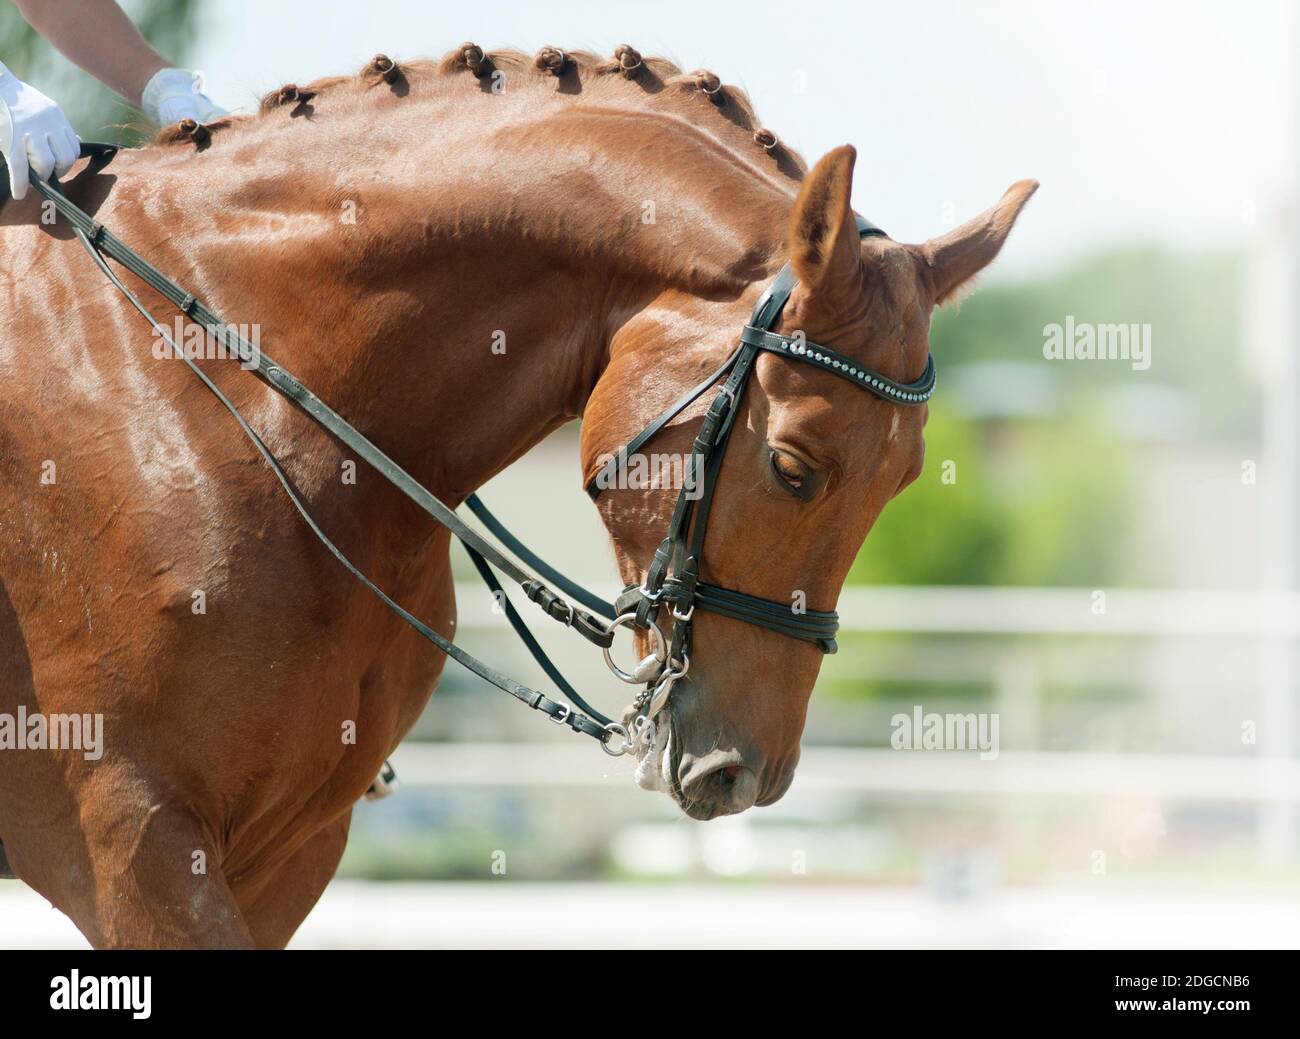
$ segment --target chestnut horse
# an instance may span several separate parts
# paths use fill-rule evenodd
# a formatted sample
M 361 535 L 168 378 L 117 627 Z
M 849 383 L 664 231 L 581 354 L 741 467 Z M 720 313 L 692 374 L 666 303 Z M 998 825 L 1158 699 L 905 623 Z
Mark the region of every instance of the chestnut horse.
M 438 63 L 389 64 L 267 96 L 259 114 L 166 131 L 157 142 L 66 180 L 68 195 L 228 320 L 257 324 L 263 346 L 446 503 L 456 504 L 558 427 L 582 416 L 581 477 L 589 481 L 603 459 L 730 352 L 760 290 L 788 259 L 801 281 L 781 321 L 901 382 L 918 378 L 926 363 L 931 312 L 993 260 L 1035 184 L 1021 181 L 984 215 L 924 245 L 858 237 L 850 202 L 854 149 L 834 149 L 811 170 L 756 123 L 745 96 L 706 72 L 690 74 L 622 47 L 613 61 L 548 49 L 534 59 L 465 46 Z M 0 749 L 0 837 L 16 874 L 65 912 L 96 947 L 282 947 L 335 873 L 355 804 L 427 703 L 446 659 L 342 571 L 299 520 L 259 456 L 185 366 L 155 359 L 150 331 L 32 194 L 0 219 L 4 332 L 0 360 L 0 715 L 102 715 L 103 751 Z M 806 365 L 764 355 L 744 399 L 719 480 L 702 577 L 725 587 L 829 610 L 877 514 L 921 472 L 925 408 L 897 408 Z M 699 615 L 691 671 L 671 696 L 670 791 L 698 818 L 775 802 L 789 786 L 821 653 L 814 645 L 715 615 Z M 456 629 L 447 533 L 364 466 L 350 480 L 348 454 L 291 404 L 227 360 L 204 365 L 278 456 L 318 521 L 379 585 L 441 633 Z M 598 502 L 625 583 L 638 582 L 666 527 L 674 489 L 608 490 Z M 661 433 L 654 450 L 687 453 L 703 401 Z M 742 793 L 707 780 L 741 766 L 753 779 Z M 131 283 L 165 324 L 177 316 L 156 293 Z

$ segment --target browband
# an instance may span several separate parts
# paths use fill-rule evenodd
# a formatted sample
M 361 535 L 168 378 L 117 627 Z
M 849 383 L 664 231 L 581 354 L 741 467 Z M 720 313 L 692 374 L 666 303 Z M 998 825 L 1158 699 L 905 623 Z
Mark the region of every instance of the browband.
M 800 360 L 840 376 L 882 398 L 896 403 L 913 405 L 925 403 L 933 394 L 937 382 L 933 357 L 928 355 L 925 371 L 914 383 L 899 383 L 873 370 L 861 366 L 853 359 L 828 347 L 805 341 L 801 337 L 784 335 L 748 325 L 742 330 L 741 339 L 743 343 Z
M 928 401 L 935 391 L 936 373 L 932 355 L 928 355 L 926 367 L 921 376 L 913 383 L 899 383 L 831 348 L 808 341 L 800 335 L 787 335 L 771 331 L 798 282 L 791 265 L 787 262 L 756 303 L 750 321 L 741 331 L 741 344 L 717 369 L 676 401 L 606 462 L 585 486 L 588 494 L 594 501 L 604 488 L 602 484 L 668 424 L 731 370 L 746 345 L 802 361 L 837 375 L 885 400 L 902 405 L 920 405 Z M 855 219 L 860 237 L 887 237 L 886 232 L 856 213 Z

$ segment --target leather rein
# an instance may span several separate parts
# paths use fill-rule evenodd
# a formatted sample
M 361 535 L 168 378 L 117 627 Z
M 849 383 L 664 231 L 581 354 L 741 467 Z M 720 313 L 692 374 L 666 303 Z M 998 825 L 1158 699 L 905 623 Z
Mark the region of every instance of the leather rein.
M 771 330 L 797 282 L 788 264 L 761 297 L 736 349 L 721 367 L 679 399 L 613 456 L 586 488 L 594 500 L 627 461 L 671 421 L 723 378 L 694 442 L 687 479 L 662 542 L 641 585 L 632 585 L 611 605 L 554 569 L 519 541 L 473 494 L 466 505 L 505 549 L 500 548 L 467 523 L 282 366 L 248 341 L 192 294 L 152 265 L 59 191 L 58 179 L 43 180 L 30 170 L 30 183 L 69 225 L 100 271 L 231 415 L 265 461 L 308 528 L 341 565 L 416 632 L 479 677 L 564 726 L 598 740 L 605 751 L 616 757 L 653 738 L 653 719 L 688 668 L 692 617 L 696 608 L 753 624 L 789 637 L 817 643 L 824 652 L 834 652 L 838 617 L 833 611 L 795 610 L 791 605 L 708 584 L 698 579 L 705 532 L 722 460 L 748 378 L 761 350 L 795 359 L 840 376 L 883 399 L 903 405 L 922 405 L 935 391 L 933 358 L 917 382 L 898 383 L 829 348 Z M 363 573 L 319 527 L 271 451 L 230 399 L 174 341 L 171 334 L 125 284 L 107 260 L 114 260 L 214 337 L 230 355 L 298 407 L 461 541 L 480 575 L 502 605 L 510 626 L 569 703 L 560 702 L 520 683 L 463 650 L 400 605 Z M 496 572 L 513 582 L 547 615 L 601 648 L 611 669 L 620 679 L 646 687 L 634 702 L 632 726 L 620 725 L 591 706 L 553 664 L 505 593 Z M 616 629 L 626 625 L 650 632 L 653 650 L 631 673 L 615 665 L 610 654 Z M 83 142 L 82 151 L 97 172 L 116 155 L 116 146 Z M 661 607 L 672 610 L 672 637 L 666 640 L 656 620 Z M 884 236 L 884 232 L 858 216 L 860 236 Z M 507 552 L 540 574 L 538 578 Z

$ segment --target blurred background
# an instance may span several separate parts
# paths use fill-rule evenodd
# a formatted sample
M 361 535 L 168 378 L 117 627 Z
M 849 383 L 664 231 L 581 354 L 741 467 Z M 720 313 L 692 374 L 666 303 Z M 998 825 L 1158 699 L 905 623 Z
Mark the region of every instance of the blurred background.
M 925 475 L 887 510 L 863 549 L 839 606 L 845 629 L 816 689 L 793 789 L 778 805 L 703 825 L 683 818 L 666 798 L 635 789 L 627 765 L 565 735 L 453 666 L 415 732 L 394 758 L 402 788 L 386 801 L 358 806 L 341 873 L 295 940 L 295 946 L 1141 946 L 1295 946 L 1300 929 L 1300 768 L 1296 765 L 1300 391 L 1295 355 L 1300 22 L 1293 4 L 984 3 L 602 4 L 253 3 L 151 0 L 124 4 L 163 53 L 206 74 L 209 94 L 226 107 L 248 107 L 275 85 L 356 69 L 379 50 L 401 58 L 438 56 L 461 44 L 611 50 L 622 41 L 747 88 L 763 122 L 811 161 L 844 140 L 859 146 L 855 206 L 899 239 L 920 242 L 978 213 L 1024 176 L 1043 182 L 998 261 L 969 300 L 936 316 L 933 339 L 942 388 L 931 407 Z M 579 479 L 576 426 L 562 430 L 481 491 L 486 503 L 553 564 L 612 595 L 612 554 Z M 64 105 L 83 138 L 132 141 L 134 113 L 31 36 L 10 4 L 0 3 L 0 58 Z M 891 717 L 923 711 L 996 714 L 1001 752 L 892 750 Z M 463 645 L 525 681 L 547 687 L 458 554 Z M 1046 359 L 1045 326 L 1067 322 L 1147 328 L 1151 361 Z M 0 945 L 80 944 L 70 924 L 17 882 L 0 882 Z M 598 658 L 539 631 L 566 671 L 608 714 L 624 700 Z M 529 493 L 546 495 L 547 510 L 528 512 Z

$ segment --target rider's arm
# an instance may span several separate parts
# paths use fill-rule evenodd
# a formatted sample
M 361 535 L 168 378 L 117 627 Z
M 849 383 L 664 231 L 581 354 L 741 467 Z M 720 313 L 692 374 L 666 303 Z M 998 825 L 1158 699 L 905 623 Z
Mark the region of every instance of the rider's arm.
M 139 104 L 153 124 L 164 126 L 189 118 L 201 123 L 211 122 L 227 113 L 201 92 L 199 77 L 186 70 L 168 67 L 168 62 L 150 46 L 114 0 L 14 0 L 29 24 L 71 61 L 134 104 Z
M 168 67 L 166 60 L 151 48 L 114 0 L 14 0 L 28 23 L 62 54 L 133 104 L 138 104 L 153 123 L 163 127 L 187 118 L 207 124 L 227 114 L 200 91 L 199 76 L 186 70 Z M 28 164 L 43 178 L 68 172 L 78 156 L 79 140 L 61 110 L 50 98 L 19 80 L 0 62 L 0 152 L 8 164 L 11 192 L 16 199 L 26 195 Z
M 140 104 L 146 86 L 152 77 L 170 64 L 149 46 L 131 21 L 114 0 L 78 0 L 74 4 L 63 0 L 14 0 L 15 4 L 31 26 L 64 56 L 133 104 Z

